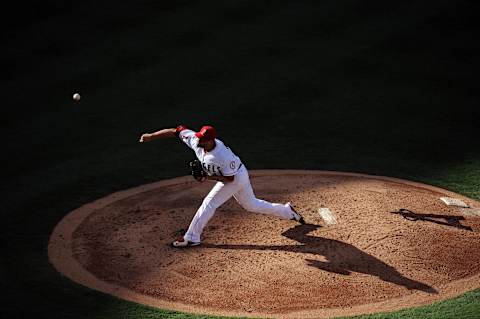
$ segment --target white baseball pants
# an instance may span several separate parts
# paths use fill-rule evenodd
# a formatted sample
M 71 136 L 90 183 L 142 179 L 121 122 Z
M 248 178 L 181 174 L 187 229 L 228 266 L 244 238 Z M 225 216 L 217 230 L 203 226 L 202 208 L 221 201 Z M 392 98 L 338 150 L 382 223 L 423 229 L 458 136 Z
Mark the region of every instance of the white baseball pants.
M 293 219 L 293 213 L 289 205 L 285 204 L 272 203 L 256 198 L 251 185 L 247 169 L 243 165 L 235 176 L 234 181 L 227 183 L 218 182 L 204 199 L 202 204 L 198 209 L 183 239 L 194 242 L 201 242 L 201 235 L 205 226 L 213 216 L 217 208 L 233 196 L 242 207 L 247 210 L 252 212 L 264 214 L 273 215 L 283 219 Z

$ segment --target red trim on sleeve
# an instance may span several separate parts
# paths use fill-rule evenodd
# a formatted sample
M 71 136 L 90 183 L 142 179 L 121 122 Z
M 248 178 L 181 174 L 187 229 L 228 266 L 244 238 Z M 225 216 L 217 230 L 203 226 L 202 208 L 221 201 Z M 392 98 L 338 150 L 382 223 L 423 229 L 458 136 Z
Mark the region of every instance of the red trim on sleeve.
M 186 129 L 188 129 L 188 127 L 184 125 L 180 125 L 176 127 L 175 135 L 178 137 L 179 137 L 180 132 Z

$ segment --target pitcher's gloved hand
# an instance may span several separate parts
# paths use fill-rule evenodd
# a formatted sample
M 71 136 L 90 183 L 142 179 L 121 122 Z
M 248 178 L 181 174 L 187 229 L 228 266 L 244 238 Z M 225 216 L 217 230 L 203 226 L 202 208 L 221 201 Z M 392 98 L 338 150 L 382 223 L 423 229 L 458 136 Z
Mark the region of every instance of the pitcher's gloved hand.
M 206 180 L 207 176 L 207 174 L 203 169 L 201 162 L 197 159 L 196 159 L 189 162 L 189 166 L 191 171 L 191 174 L 197 181 L 202 182 Z

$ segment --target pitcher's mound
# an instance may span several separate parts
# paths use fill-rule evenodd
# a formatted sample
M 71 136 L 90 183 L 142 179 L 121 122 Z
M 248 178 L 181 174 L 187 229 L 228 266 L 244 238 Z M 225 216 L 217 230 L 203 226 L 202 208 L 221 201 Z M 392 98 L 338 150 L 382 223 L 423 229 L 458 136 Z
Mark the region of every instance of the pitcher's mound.
M 246 212 L 232 199 L 219 208 L 205 230 L 202 246 L 186 249 L 173 248 L 168 245 L 187 227 L 197 208 L 213 184 L 196 182 L 190 177 L 177 178 L 116 193 L 71 212 L 56 227 L 49 245 L 49 256 L 55 267 L 71 279 L 89 287 L 129 300 L 168 309 L 222 315 L 285 317 L 324 317 L 394 310 L 452 297 L 480 286 L 480 216 L 462 214 L 462 208 L 447 205 L 439 199 L 444 196 L 460 199 L 474 210 L 480 208 L 480 202 L 434 187 L 396 179 L 355 174 L 312 171 L 251 171 L 251 181 L 257 197 L 279 203 L 291 201 L 307 222 L 306 226 L 274 217 Z

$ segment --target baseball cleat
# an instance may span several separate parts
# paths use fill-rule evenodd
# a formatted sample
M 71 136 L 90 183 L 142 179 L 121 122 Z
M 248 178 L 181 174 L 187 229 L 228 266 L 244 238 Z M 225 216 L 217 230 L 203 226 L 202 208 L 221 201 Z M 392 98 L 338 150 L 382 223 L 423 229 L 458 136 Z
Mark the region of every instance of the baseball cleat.
M 293 217 L 292 220 L 294 220 L 298 222 L 303 225 L 305 224 L 305 220 L 304 219 L 293 207 L 290 202 L 287 202 L 288 206 L 289 206 L 293 213 Z
M 172 247 L 180 248 L 191 247 L 197 246 L 201 244 L 200 242 L 192 242 L 184 239 L 183 235 L 182 237 L 171 243 Z

